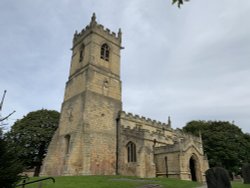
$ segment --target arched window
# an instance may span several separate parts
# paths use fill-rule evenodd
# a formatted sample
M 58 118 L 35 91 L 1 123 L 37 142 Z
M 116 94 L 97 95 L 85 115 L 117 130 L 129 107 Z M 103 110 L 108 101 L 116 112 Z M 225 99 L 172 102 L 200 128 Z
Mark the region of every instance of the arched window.
M 65 153 L 68 154 L 69 154 L 70 150 L 70 135 L 66 135 L 65 137 L 66 147 Z
M 101 56 L 100 57 L 105 60 L 108 61 L 109 61 L 109 57 L 110 49 L 109 47 L 106 43 L 102 45 L 101 48 Z
M 136 145 L 132 142 L 130 141 L 127 145 L 127 150 L 128 158 L 128 162 L 136 162 Z
M 82 62 L 84 57 L 84 44 L 82 44 L 80 48 L 79 55 L 79 62 Z

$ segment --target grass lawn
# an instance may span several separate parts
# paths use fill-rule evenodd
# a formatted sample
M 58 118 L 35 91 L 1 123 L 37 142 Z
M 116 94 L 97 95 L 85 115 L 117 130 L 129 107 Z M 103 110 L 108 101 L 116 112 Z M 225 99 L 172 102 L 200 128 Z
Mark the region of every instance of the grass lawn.
M 53 184 L 52 180 L 47 180 L 42 182 L 42 188 L 135 188 L 140 187 L 147 184 L 157 184 L 162 185 L 163 188 L 194 188 L 200 186 L 201 184 L 195 182 L 179 180 L 175 179 L 159 178 L 145 179 L 141 179 L 136 177 L 114 176 L 63 176 L 59 177 L 55 177 L 56 182 L 54 183 Z M 242 182 L 233 182 L 232 185 L 233 188 L 250 188 L 250 185 L 243 184 Z M 38 188 L 39 183 L 33 183 L 35 184 L 26 185 L 25 188 Z M 38 178 L 32 178 L 28 181 L 36 180 L 37 179 L 41 179 L 42 177 Z
M 238 182 L 234 181 L 236 182 L 232 182 L 232 188 L 250 188 L 250 184 L 243 184 L 242 182 Z
M 150 184 L 159 184 L 163 186 L 161 187 L 172 188 L 194 188 L 200 185 L 199 183 L 188 181 L 183 181 L 174 179 L 158 178 L 146 179 L 142 179 L 134 177 L 114 176 L 63 176 L 59 177 L 55 177 L 56 182 L 54 183 L 53 184 L 52 180 L 47 180 L 42 183 L 42 188 L 134 188 L 139 187 L 143 185 Z M 38 188 L 38 183 L 33 183 L 35 184 L 26 185 L 25 188 Z M 31 178 L 29 181 L 35 180 L 41 178 Z

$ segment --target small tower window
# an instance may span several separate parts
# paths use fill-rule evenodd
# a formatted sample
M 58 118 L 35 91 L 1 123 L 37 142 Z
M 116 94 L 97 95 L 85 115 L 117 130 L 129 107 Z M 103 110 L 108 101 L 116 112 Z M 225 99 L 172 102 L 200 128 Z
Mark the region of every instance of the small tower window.
M 66 146 L 65 153 L 68 154 L 69 154 L 70 150 L 70 135 L 66 135 L 65 138 Z
M 105 61 L 109 61 L 109 57 L 110 49 L 109 47 L 106 43 L 102 45 L 101 48 L 101 59 L 104 59 Z
M 79 53 L 79 62 L 82 62 L 84 57 L 84 45 L 81 45 Z
M 128 162 L 136 162 L 136 145 L 132 142 L 130 141 L 127 145 Z

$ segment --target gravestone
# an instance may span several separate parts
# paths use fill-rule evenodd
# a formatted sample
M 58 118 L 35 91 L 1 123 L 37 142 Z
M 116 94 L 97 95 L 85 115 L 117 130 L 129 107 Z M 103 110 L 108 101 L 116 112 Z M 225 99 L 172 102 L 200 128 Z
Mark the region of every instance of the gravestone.
M 207 185 L 208 188 L 231 188 L 231 185 L 229 175 L 227 171 L 224 168 L 220 167 L 215 167 L 208 169 L 205 173 L 206 177 Z
M 248 163 L 247 163 L 243 165 L 242 170 L 242 175 L 244 180 L 244 184 L 250 184 L 250 164 Z

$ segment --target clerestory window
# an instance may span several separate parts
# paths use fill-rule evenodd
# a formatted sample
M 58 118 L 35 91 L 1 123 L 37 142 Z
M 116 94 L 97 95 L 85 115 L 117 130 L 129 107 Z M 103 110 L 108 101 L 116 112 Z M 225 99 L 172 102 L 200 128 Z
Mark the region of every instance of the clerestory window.
M 136 145 L 132 142 L 130 141 L 127 145 L 128 162 L 136 162 Z
M 105 61 L 109 61 L 110 49 L 109 47 L 106 43 L 102 45 L 101 48 L 101 54 L 100 55 L 101 59 L 104 59 Z

